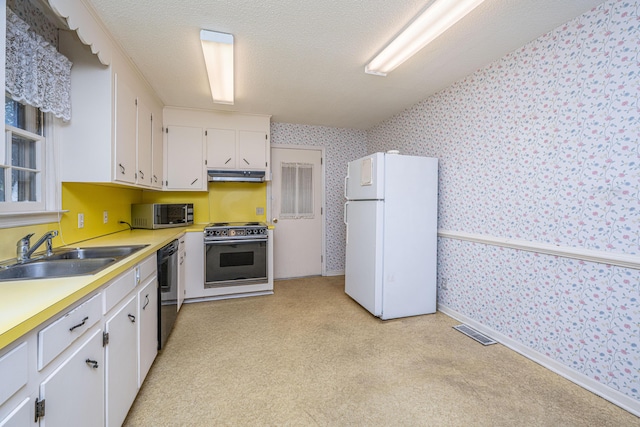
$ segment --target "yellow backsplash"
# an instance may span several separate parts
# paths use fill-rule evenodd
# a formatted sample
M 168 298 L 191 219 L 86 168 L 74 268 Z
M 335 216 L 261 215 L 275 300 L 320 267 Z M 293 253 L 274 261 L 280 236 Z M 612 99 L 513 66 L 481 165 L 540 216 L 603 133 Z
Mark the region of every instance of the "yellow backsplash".
M 112 186 L 80 183 L 62 183 L 62 201 L 63 209 L 70 211 L 62 216 L 61 224 L 63 243 L 67 245 L 92 238 L 124 230 L 129 227 L 124 224 L 119 224 L 119 221 L 131 222 L 131 204 L 142 202 L 142 191 L 138 189 Z M 78 230 L 78 213 L 84 213 L 84 228 Z M 108 211 L 108 222 L 104 225 L 103 218 L 104 211 Z
M 161 192 L 143 191 L 143 203 L 194 203 L 194 222 L 204 224 L 211 222 L 230 221 L 257 221 L 266 222 L 267 183 L 224 182 L 208 183 L 208 192 Z M 256 214 L 256 208 L 262 208 L 263 214 Z
M 82 241 L 127 229 L 127 225 L 119 224 L 120 220 L 131 223 L 131 203 L 194 203 L 194 222 L 204 224 L 211 222 L 246 221 L 266 222 L 267 183 L 218 182 L 209 184 L 207 192 L 172 192 L 150 191 L 124 187 L 84 183 L 62 183 L 62 209 L 69 211 L 60 215 L 60 222 L 29 226 L 0 229 L 0 261 L 16 257 L 16 244 L 19 239 L 30 233 L 34 233 L 32 243 L 48 230 L 58 230 L 60 235 L 53 240 L 54 247 L 74 244 Z M 84 213 L 84 228 L 78 229 L 78 213 Z M 103 212 L 108 211 L 108 223 L 103 222 Z M 257 213 L 258 208 L 262 209 L 262 214 Z
M 252 222 L 266 222 L 267 183 L 225 182 L 214 182 L 209 184 L 209 217 L 211 222 L 245 221 Z M 262 214 L 257 213 L 258 208 L 262 208 Z

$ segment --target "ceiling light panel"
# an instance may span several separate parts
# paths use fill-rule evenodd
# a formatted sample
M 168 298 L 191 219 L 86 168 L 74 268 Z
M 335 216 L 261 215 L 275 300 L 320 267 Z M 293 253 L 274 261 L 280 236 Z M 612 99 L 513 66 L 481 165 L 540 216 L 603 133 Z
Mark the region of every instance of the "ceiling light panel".
M 440 35 L 483 2 L 485 0 L 436 0 L 410 24 L 365 67 L 365 73 L 385 76 L 420 50 Z
M 200 37 L 212 96 L 214 103 L 234 105 L 234 40 L 233 35 L 206 30 L 201 30 Z

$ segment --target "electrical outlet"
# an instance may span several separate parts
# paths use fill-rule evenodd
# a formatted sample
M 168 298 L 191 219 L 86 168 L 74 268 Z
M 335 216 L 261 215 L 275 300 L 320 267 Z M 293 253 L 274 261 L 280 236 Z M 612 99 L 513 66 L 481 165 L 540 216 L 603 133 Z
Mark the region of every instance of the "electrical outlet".
M 264 215 L 264 208 L 262 207 L 257 207 L 256 210 L 256 215 Z
M 78 228 L 80 229 L 84 228 L 84 214 L 82 213 L 78 213 Z
M 106 224 L 108 223 L 108 211 L 104 210 L 106 211 L 103 211 L 103 223 Z

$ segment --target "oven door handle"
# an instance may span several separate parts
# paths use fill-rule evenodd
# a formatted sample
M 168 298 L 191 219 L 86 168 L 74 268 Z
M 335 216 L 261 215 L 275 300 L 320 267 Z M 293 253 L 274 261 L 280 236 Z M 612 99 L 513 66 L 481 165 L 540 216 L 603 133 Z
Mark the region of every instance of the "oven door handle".
M 208 241 L 206 240 L 204 241 L 205 245 L 227 244 L 249 243 L 266 242 L 269 240 L 265 238 L 266 239 L 245 239 L 247 240 L 239 239 L 232 239 L 222 240 Z

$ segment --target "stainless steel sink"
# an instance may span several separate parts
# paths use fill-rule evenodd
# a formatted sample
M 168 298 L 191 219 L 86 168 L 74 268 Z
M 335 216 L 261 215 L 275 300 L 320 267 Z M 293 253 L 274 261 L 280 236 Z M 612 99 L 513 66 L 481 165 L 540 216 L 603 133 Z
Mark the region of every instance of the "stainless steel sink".
M 86 259 L 60 260 L 50 259 L 34 261 L 22 264 L 16 264 L 4 269 L 0 270 L 0 280 L 23 280 L 62 277 L 93 274 L 102 269 L 117 261 L 116 258 L 94 258 L 92 259 Z
M 0 268 L 0 281 L 17 280 L 24 280 L 74 276 L 94 274 L 114 263 L 142 249 L 149 245 L 129 245 L 127 246 L 113 246 L 78 248 L 62 248 L 54 250 L 53 254 L 49 256 L 44 256 L 23 262 L 14 262 Z
M 50 260 L 61 259 L 84 259 L 107 258 L 122 258 L 130 255 L 138 251 L 147 246 L 148 245 L 132 245 L 130 246 L 114 246 L 94 247 L 84 248 L 62 249 L 54 250 L 53 255 L 45 258 Z

